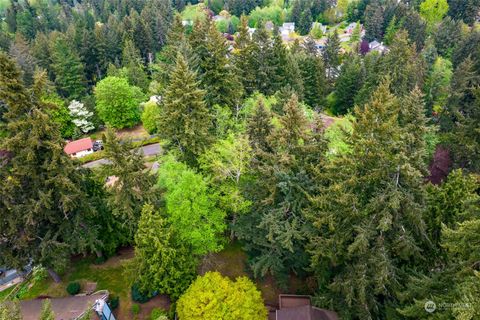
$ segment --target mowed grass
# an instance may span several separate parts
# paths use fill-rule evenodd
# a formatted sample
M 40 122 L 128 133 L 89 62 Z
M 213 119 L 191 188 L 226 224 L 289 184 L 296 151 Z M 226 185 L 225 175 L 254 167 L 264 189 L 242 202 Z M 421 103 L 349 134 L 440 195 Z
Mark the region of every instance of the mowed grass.
M 59 297 L 69 296 L 66 290 L 68 283 L 75 281 L 81 283 L 82 290 L 87 282 L 96 282 L 97 286 L 96 290 L 108 290 L 110 294 L 120 298 L 120 306 L 118 312 L 123 315 L 128 315 L 132 303 L 130 297 L 130 283 L 125 276 L 125 266 L 131 258 L 131 249 L 128 254 L 112 257 L 104 263 L 99 265 L 94 264 L 94 258 L 90 257 L 72 260 L 68 268 L 66 273 L 61 276 L 62 280 L 60 283 L 55 283 L 48 275 L 44 280 L 36 282 L 22 297 L 24 300 L 36 298 L 40 296 Z M 128 316 L 123 316 L 118 319 L 128 319 Z

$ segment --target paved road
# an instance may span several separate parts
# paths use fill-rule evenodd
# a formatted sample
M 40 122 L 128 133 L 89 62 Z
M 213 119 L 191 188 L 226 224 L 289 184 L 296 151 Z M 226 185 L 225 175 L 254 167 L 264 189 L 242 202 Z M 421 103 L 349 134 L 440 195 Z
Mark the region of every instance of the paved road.
M 161 152 L 161 148 L 159 143 L 148 145 L 141 147 L 141 149 L 145 156 L 151 156 L 159 154 Z M 92 161 L 84 164 L 81 166 L 88 168 L 92 168 L 97 167 L 101 165 L 110 163 L 110 161 L 106 159 L 100 159 L 98 160 Z

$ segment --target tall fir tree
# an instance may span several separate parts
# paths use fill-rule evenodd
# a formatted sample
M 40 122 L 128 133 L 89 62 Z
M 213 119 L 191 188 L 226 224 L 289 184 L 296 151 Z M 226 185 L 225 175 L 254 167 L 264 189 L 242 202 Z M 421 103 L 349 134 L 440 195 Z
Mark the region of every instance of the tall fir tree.
M 339 73 L 338 69 L 341 63 L 340 50 L 340 40 L 336 29 L 334 33 L 329 36 L 325 45 L 323 52 L 323 59 L 325 64 L 327 80 L 328 80 L 330 86 L 333 86 L 335 80 Z
M 205 91 L 200 89 L 196 73 L 190 70 L 184 57 L 178 53 L 176 66 L 170 77 L 171 81 L 166 91 L 158 126 L 160 136 L 169 140 L 171 146 L 176 147 L 180 151 L 182 160 L 193 166 L 197 166 L 197 157 L 203 153 L 207 147 L 212 141 L 212 119 L 204 100 L 205 96 Z
M 304 249 L 306 229 L 303 212 L 308 205 L 307 192 L 312 191 L 315 185 L 312 173 L 313 167 L 322 161 L 325 150 L 322 135 L 314 132 L 311 124 L 306 118 L 304 112 L 300 107 L 296 96 L 292 95 L 285 105 L 278 128 L 272 130 L 267 139 L 270 149 L 265 151 L 256 147 L 263 141 L 251 136 L 256 154 L 252 163 L 254 178 L 250 187 L 246 191 L 252 203 L 252 209 L 250 213 L 240 217 L 237 227 L 237 235 L 245 244 L 245 248 L 251 257 L 251 266 L 256 276 L 274 275 L 279 284 L 285 286 L 288 275 L 291 271 L 303 275 L 308 262 L 308 257 Z M 261 136 L 265 133 L 256 131 Z
M 129 142 L 120 142 L 112 129 L 108 129 L 104 137 L 104 148 L 105 158 L 110 162 L 102 167 L 105 176 L 110 177 L 106 184 L 108 193 L 107 200 L 108 205 L 112 213 L 122 224 L 122 228 L 125 233 L 127 238 L 132 241 L 137 228 L 143 204 L 148 203 L 156 204 L 158 198 L 156 195 L 154 188 L 156 181 L 155 176 L 146 171 L 144 165 L 145 161 L 143 156 L 138 150 L 131 152 L 132 146 Z
M 52 49 L 52 67 L 55 77 L 55 84 L 61 96 L 73 99 L 80 99 L 85 92 L 85 78 L 84 67 L 78 55 L 73 50 L 65 37 L 59 36 L 53 40 Z
M 233 62 L 240 79 L 247 94 L 252 94 L 255 90 L 255 75 L 254 70 L 255 66 L 252 62 L 252 58 L 254 50 L 251 37 L 248 30 L 248 20 L 246 16 L 242 15 L 238 29 L 238 34 L 235 39 L 233 54 Z
M 323 193 L 313 195 L 313 208 L 309 216 L 313 229 L 310 240 L 311 265 L 315 271 L 319 285 L 318 300 L 321 305 L 330 305 L 340 311 L 342 317 L 385 318 L 387 306 L 395 306 L 401 282 L 405 280 L 402 268 L 414 265 L 421 257 L 422 243 L 426 243 L 425 225 L 420 214 L 424 209 L 423 178 L 422 173 L 424 164 L 419 168 L 415 158 L 410 156 L 407 132 L 410 128 L 406 125 L 422 126 L 402 116 L 402 124 L 399 119 L 400 102 L 390 91 L 388 81 L 384 81 L 374 93 L 369 103 L 363 109 L 356 107 L 355 112 L 357 119 L 353 127 L 353 132 L 348 142 L 354 152 L 339 158 L 328 166 L 324 172 L 319 172 L 318 178 L 328 184 Z
M 95 227 L 86 223 L 95 212 L 86 198 L 82 185 L 82 176 L 62 149 L 64 142 L 60 135 L 58 128 L 42 110 L 42 106 L 35 96 L 25 89 L 19 79 L 19 73 L 14 63 L 4 54 L 0 54 L 1 75 L 0 84 L 5 90 L 0 90 L 0 100 L 6 104 L 8 111 L 6 115 L 8 135 L 2 145 L 12 156 L 5 168 L 0 173 L 1 179 L 9 182 L 0 185 L 0 226 L 1 238 L 0 247 L 2 264 L 21 268 L 31 262 L 47 267 L 55 280 L 60 280 L 53 270 L 60 270 L 64 267 L 70 255 L 74 253 L 85 253 L 98 247 Z

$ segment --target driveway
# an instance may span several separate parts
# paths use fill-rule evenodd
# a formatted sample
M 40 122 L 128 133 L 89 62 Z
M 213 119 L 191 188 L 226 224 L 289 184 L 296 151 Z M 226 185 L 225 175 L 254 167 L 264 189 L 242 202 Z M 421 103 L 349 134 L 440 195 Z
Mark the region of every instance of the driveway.
M 159 143 L 148 145 L 143 146 L 140 148 L 144 155 L 145 156 L 153 156 L 158 154 L 161 152 L 161 148 Z M 109 164 L 110 162 L 109 160 L 105 159 L 101 159 L 93 161 L 86 163 L 81 166 L 87 168 L 92 168 L 97 167 L 104 164 Z

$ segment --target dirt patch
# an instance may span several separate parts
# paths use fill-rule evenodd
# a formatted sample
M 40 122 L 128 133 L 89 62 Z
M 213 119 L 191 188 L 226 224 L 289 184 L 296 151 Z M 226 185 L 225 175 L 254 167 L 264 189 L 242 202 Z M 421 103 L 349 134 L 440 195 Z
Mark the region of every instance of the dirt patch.
M 131 307 L 135 302 L 130 301 L 114 312 L 116 319 L 121 320 L 130 320 L 134 319 L 143 320 L 149 320 L 151 312 L 155 308 L 159 308 L 168 311 L 170 308 L 171 302 L 167 295 L 160 295 L 153 298 L 147 302 L 142 304 L 139 304 L 140 308 L 140 313 L 135 317 L 131 311 Z
M 137 138 L 147 138 L 150 136 L 146 130 L 144 129 L 142 125 L 137 125 L 136 127 L 130 128 L 122 129 L 117 132 L 117 137 L 121 139 L 125 139 L 130 138 L 134 139 Z
M 97 265 L 92 264 L 90 268 L 95 268 L 102 269 L 116 266 L 121 265 L 123 264 L 123 260 L 128 260 L 133 258 L 134 256 L 134 251 L 133 247 L 123 247 L 118 250 L 116 255 L 112 257 L 108 258 L 108 260 L 101 264 Z

